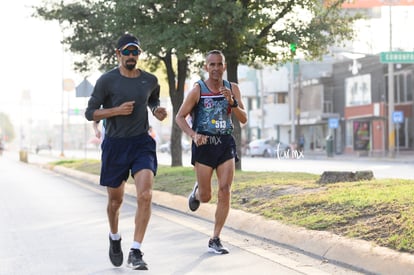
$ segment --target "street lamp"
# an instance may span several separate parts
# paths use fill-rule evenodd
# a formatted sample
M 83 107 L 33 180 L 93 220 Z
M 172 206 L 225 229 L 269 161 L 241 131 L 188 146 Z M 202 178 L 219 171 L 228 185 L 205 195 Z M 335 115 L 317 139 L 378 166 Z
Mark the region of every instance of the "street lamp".
M 394 69 L 393 64 L 391 61 L 388 65 L 388 149 L 389 157 L 395 157 L 395 135 L 394 124 L 392 119 L 394 110 Z M 393 2 L 397 2 L 394 0 L 389 0 L 389 51 L 392 52 L 392 8 Z

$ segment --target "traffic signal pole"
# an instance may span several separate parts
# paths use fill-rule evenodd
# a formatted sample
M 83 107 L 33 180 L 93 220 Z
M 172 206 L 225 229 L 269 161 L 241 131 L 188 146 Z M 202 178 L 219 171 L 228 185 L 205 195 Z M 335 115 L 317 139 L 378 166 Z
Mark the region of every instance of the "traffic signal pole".
M 291 130 L 290 143 L 293 144 L 295 143 L 296 132 L 295 129 L 296 109 L 295 103 L 294 78 L 294 64 L 292 59 L 290 66 L 290 90 L 290 100 L 289 98 L 290 103 L 291 123 Z
M 292 43 L 288 46 L 290 46 L 290 51 L 292 55 L 292 58 L 290 66 L 290 85 L 289 89 L 290 99 L 289 98 L 290 103 L 291 123 L 291 130 L 290 143 L 295 145 L 296 141 L 296 124 L 295 126 L 296 116 L 295 92 L 294 85 L 295 80 L 294 71 L 294 57 L 296 53 L 297 48 L 297 44 L 296 43 Z

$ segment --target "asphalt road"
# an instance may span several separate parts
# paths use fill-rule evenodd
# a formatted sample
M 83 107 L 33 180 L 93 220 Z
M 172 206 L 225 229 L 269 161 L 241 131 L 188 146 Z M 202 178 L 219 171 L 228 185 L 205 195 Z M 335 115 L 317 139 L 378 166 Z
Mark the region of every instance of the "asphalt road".
M 2 189 L 0 193 L 0 218 L 2 222 L 0 229 L 0 275 L 19 274 L 135 274 L 142 271 L 132 271 L 125 267 L 116 268 L 111 265 L 108 258 L 108 226 L 105 212 L 106 202 L 105 191 L 98 186 L 70 178 L 36 166 L 20 162 L 12 155 L 6 154 L 0 158 L 0 181 Z M 143 247 L 144 257 L 151 269 L 144 274 L 287 274 L 360 274 L 354 271 L 302 254 L 263 240 L 255 236 L 248 235 L 226 228 L 222 235 L 223 242 L 232 252 L 227 255 L 212 255 L 207 252 L 207 242 L 212 230 L 211 222 L 169 209 L 154 205 L 152 216 Z M 125 255 L 132 240 L 135 206 L 134 197 L 126 196 L 121 213 L 120 231 L 123 237 L 123 246 Z

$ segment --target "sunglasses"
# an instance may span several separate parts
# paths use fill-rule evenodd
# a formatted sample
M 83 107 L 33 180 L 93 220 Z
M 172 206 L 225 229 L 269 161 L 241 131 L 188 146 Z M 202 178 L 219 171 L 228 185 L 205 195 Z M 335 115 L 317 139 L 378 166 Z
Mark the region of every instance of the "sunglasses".
M 120 51 L 122 55 L 127 56 L 128 56 L 132 53 L 133 56 L 137 56 L 141 54 L 141 50 L 137 49 L 132 50 L 126 49 Z

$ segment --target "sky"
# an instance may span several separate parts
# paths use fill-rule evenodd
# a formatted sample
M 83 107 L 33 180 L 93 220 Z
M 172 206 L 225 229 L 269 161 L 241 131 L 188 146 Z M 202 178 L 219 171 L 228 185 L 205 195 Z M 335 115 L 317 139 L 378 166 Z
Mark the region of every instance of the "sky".
M 62 106 L 62 98 L 68 101 L 72 95 L 65 94 L 62 90 L 62 79 L 75 79 L 79 77 L 71 70 L 70 57 L 68 53 L 63 54 L 63 49 L 60 43 L 62 36 L 58 22 L 45 21 L 31 17 L 32 12 L 31 5 L 38 5 L 42 2 L 38 0 L 19 0 L 3 2 L 0 11 L 0 33 L 2 37 L 2 43 L 0 43 L 0 49 L 2 56 L 0 91 L 0 112 L 6 113 L 10 116 L 12 121 L 18 121 L 23 112 L 29 112 L 33 120 L 47 120 L 52 121 L 55 117 L 59 122 Z M 22 94 L 30 95 L 31 101 L 30 105 L 21 104 Z

